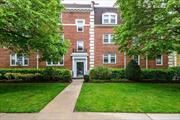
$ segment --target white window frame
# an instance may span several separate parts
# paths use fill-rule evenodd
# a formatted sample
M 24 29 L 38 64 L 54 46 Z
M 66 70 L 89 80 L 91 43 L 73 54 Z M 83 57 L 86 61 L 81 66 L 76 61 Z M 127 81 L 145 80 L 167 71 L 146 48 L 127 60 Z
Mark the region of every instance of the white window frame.
M 17 53 L 12 53 L 11 55 L 10 53 L 10 66 L 19 66 L 17 64 L 18 60 L 17 57 Z M 25 62 L 25 54 L 22 54 L 22 65 L 20 66 L 29 66 L 29 57 L 27 57 L 27 59 L 28 63 L 26 65 Z M 15 56 L 15 64 L 12 64 L 12 55 L 14 54 Z
M 76 19 L 76 26 L 77 32 L 84 32 L 85 20 L 83 19 Z M 80 31 L 78 30 L 79 24 L 78 26 L 78 21 L 82 21 L 83 22 L 82 31 Z
M 77 51 L 83 51 L 84 49 L 84 41 L 80 40 L 78 41 L 77 42 Z M 79 42 L 80 44 L 82 41 L 83 45 L 83 49 L 81 50 L 78 49 Z
M 117 20 L 118 22 L 117 17 L 117 13 L 105 12 L 107 13 L 103 13 L 102 16 L 102 24 L 117 24 Z M 114 15 L 115 15 L 115 23 L 111 23 L 111 16 Z M 104 21 L 106 14 L 108 17 L 108 23 L 105 23 Z
M 135 60 L 135 56 L 138 56 L 138 65 L 140 65 L 141 58 L 140 55 L 133 55 L 133 60 Z
M 161 64 L 157 64 L 158 60 L 156 56 L 156 65 L 158 66 L 162 66 L 163 64 L 163 55 L 159 55 L 161 56 Z
M 109 54 L 105 54 L 107 53 L 103 54 L 103 64 L 112 64 L 116 64 L 116 57 L 117 58 L 115 53 Z M 104 61 L 105 55 L 108 55 L 108 63 L 105 63 Z M 112 55 L 115 55 L 115 62 L 113 63 L 112 63 L 111 59 Z
M 51 60 L 51 64 L 48 64 L 48 61 L 46 61 L 46 66 L 64 66 L 64 56 L 62 57 L 63 63 L 62 65 L 59 61 L 58 64 L 53 64 L 53 60 Z
M 113 34 L 103 34 L 103 40 L 103 44 L 114 44 L 114 42 L 111 42 L 111 36 L 113 36 Z M 106 42 L 104 41 L 105 39 L 105 35 L 108 35 L 108 42 Z

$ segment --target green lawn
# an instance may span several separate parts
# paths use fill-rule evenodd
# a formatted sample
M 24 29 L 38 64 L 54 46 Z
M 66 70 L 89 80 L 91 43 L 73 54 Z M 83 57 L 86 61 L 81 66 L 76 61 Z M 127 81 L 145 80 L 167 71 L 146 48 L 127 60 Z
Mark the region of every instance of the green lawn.
M 0 112 L 38 112 L 46 105 L 60 92 L 69 84 L 61 83 L 43 83 L 23 84 L 12 84 L 14 83 L 6 84 L 0 83 Z
M 153 112 L 164 113 L 176 113 L 180 112 L 180 84 L 154 84 L 132 83 L 104 83 L 106 84 L 98 83 L 88 83 L 83 85 L 80 96 L 78 99 L 76 106 L 76 110 L 78 111 L 93 112 L 148 112 L 155 113 Z

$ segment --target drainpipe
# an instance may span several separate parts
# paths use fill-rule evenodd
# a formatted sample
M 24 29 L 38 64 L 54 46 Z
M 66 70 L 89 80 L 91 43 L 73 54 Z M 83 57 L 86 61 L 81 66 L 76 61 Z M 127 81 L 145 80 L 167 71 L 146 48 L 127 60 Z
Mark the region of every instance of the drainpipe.
M 148 55 L 146 55 L 146 69 L 148 69 Z
M 36 59 L 37 66 L 36 64 L 37 71 L 39 68 L 39 50 L 37 50 Z
M 124 68 L 126 68 L 127 64 L 127 59 L 126 50 L 124 53 Z

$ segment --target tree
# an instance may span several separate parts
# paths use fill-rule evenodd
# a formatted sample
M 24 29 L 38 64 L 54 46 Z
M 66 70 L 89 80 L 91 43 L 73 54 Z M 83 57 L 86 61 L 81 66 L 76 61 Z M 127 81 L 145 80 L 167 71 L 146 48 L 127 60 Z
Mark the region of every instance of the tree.
M 68 46 L 68 42 L 64 41 L 63 40 L 61 36 L 62 30 L 62 28 L 60 20 L 60 16 L 62 9 L 63 11 L 63 6 L 61 5 L 60 0 L 0 0 L 0 44 L 5 47 L 15 52 L 27 53 L 34 52 L 38 50 L 42 56 L 42 59 L 47 60 L 53 59 L 55 60 L 59 60 L 62 55 L 67 51 Z
M 123 20 L 123 23 L 116 28 L 115 31 L 115 35 L 114 39 L 117 45 L 118 43 L 119 47 L 119 50 L 123 52 L 126 51 L 128 55 L 137 55 L 137 54 L 145 56 L 146 55 L 153 57 L 160 54 L 167 53 L 174 51 L 180 51 L 180 1 L 176 0 L 117 0 L 117 5 L 119 9 L 120 13 L 120 14 Z

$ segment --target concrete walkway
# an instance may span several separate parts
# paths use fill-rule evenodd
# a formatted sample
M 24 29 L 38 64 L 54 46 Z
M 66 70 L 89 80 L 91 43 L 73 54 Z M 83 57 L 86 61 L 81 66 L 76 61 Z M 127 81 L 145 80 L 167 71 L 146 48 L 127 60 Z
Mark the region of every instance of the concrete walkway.
M 89 112 L 74 112 L 75 105 L 81 89 L 83 82 L 83 80 L 75 80 L 63 91 L 52 100 L 40 113 L 24 113 L 20 114 L 12 113 L 13 114 L 5 113 L 0 113 L 0 120 L 180 120 L 180 114 L 160 114 L 132 113 L 101 113 L 95 112 L 97 113 Z

